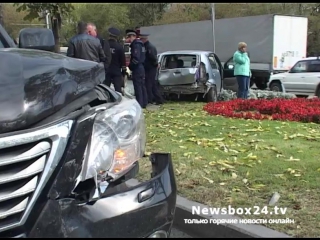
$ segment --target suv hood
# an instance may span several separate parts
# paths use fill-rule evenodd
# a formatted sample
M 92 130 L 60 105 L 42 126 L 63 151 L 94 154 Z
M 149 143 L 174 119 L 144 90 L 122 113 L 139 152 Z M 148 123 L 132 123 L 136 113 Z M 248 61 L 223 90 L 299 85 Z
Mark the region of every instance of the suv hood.
M 287 76 L 288 74 L 288 72 L 282 72 L 284 73 L 273 74 L 270 78 L 270 80 L 277 79 L 281 79 Z
M 2 133 L 24 129 L 44 119 L 59 110 L 66 105 L 91 90 L 105 79 L 105 73 L 103 64 L 93 62 L 84 60 L 70 58 L 59 54 L 37 50 L 19 49 L 0 49 L 0 106 L 0 134 Z

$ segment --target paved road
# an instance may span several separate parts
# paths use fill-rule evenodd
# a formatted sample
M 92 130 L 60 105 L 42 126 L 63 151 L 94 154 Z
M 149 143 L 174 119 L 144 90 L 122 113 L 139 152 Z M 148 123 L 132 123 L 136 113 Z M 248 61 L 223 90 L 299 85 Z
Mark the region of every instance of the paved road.
M 171 232 L 170 238 L 192 238 L 192 237 L 188 235 L 183 232 L 182 232 L 177 229 L 173 228 Z

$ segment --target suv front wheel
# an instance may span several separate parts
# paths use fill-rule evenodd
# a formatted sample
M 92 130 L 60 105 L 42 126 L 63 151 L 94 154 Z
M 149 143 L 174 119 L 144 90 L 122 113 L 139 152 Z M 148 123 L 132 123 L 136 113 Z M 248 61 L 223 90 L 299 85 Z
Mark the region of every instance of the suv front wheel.
M 276 81 L 271 83 L 269 89 L 270 87 L 270 91 L 278 92 L 282 92 L 282 87 L 280 82 Z

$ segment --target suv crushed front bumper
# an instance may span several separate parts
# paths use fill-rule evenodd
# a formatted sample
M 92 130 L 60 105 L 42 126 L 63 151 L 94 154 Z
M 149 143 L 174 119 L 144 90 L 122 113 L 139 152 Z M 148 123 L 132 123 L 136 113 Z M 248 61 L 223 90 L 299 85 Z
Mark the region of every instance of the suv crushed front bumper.
M 94 202 L 82 205 L 77 205 L 74 199 L 68 198 L 47 201 L 40 215 L 35 221 L 29 232 L 22 234 L 26 237 L 36 238 L 45 237 L 61 238 L 72 237 L 90 238 L 94 237 L 101 238 L 122 238 L 126 237 L 137 238 L 147 238 L 157 232 L 162 234 L 153 237 L 162 237 L 170 234 L 174 216 L 176 204 L 176 185 L 172 163 L 170 154 L 165 154 L 155 153 L 150 156 L 153 172 L 150 180 L 132 187 L 128 186 L 124 183 L 117 187 L 113 193 L 102 198 Z

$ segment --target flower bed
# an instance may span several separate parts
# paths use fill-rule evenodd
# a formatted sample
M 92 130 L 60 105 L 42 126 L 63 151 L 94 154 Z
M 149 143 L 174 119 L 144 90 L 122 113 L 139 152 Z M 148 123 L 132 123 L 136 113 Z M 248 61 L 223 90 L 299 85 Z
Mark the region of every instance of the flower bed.
M 261 99 L 248 99 L 250 100 L 237 99 L 223 102 L 209 103 L 204 106 L 204 110 L 213 115 L 218 115 L 235 118 L 253 119 L 262 120 L 264 119 L 286 121 L 285 120 L 291 121 L 320 123 L 320 99 L 316 98 L 310 99 L 299 98 L 289 99 L 276 98 L 271 100 Z

